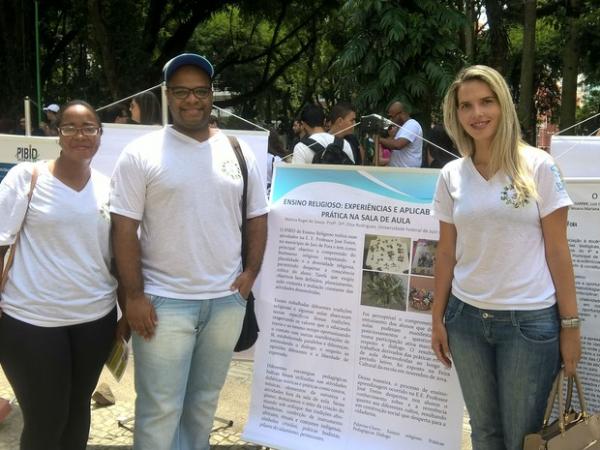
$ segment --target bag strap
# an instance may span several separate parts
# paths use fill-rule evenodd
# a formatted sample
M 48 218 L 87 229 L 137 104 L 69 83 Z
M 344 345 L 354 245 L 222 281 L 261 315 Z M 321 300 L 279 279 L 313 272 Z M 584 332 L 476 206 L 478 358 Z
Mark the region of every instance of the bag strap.
M 20 226 L 16 236 L 15 241 L 9 248 L 6 264 L 4 264 L 4 255 L 2 255 L 0 267 L 1 278 L 0 285 L 0 292 L 2 292 L 8 279 L 8 274 L 9 270 L 12 266 L 17 245 L 25 220 L 37 181 L 39 173 L 38 165 L 34 163 L 32 170 L 32 174 L 30 182 L 30 188 L 28 194 L 27 206 Z
M 563 397 L 564 369 L 561 368 L 553 384 L 548 400 L 544 417 L 543 427 L 547 427 L 557 396 L 558 398 L 558 414 L 559 428 L 563 433 L 565 430 L 565 412 L 571 408 L 571 401 L 574 385 L 576 387 L 580 404 L 582 417 L 584 418 L 588 417 L 587 406 L 583 393 L 583 391 L 580 380 L 576 372 L 574 376 L 567 378 L 568 384 L 566 393 L 567 397 L 566 406 Z
M 236 137 L 232 136 L 227 136 L 233 149 L 239 165 L 243 181 L 243 187 L 241 207 L 242 219 L 242 227 L 241 231 L 242 237 L 242 268 L 244 269 L 246 264 L 247 248 L 247 235 L 246 231 L 247 211 L 247 189 L 248 171 L 246 161 L 239 143 Z

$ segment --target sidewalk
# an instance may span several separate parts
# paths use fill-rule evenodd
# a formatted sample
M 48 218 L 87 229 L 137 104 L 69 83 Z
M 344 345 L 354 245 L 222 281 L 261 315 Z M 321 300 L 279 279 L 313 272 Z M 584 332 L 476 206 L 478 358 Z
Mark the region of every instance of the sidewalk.
M 246 422 L 249 408 L 253 361 L 240 361 L 234 360 L 231 365 L 225 385 L 221 394 L 217 411 L 217 417 L 233 421 L 233 426 L 227 427 L 215 420 L 215 430 L 211 435 L 210 443 L 213 450 L 258 450 L 266 448 L 244 442 L 241 438 L 241 433 Z M 130 429 L 119 426 L 118 421 L 127 419 L 133 415 L 134 409 L 135 393 L 133 383 L 133 362 L 131 361 L 120 383 L 116 382 L 106 370 L 102 374 L 100 381 L 108 383 L 116 399 L 116 405 L 99 408 L 92 406 L 92 421 L 87 450 L 130 450 L 132 445 L 132 434 Z M 22 418 L 18 405 L 14 405 L 10 415 L 0 426 L 0 450 L 19 450 L 19 438 L 22 426 Z M 2 371 L 0 369 L 0 397 L 13 399 L 14 395 Z M 471 450 L 468 421 L 466 417 L 463 429 L 463 444 L 461 450 Z M 124 425 L 128 427 L 133 424 L 129 422 Z M 419 450 L 417 449 L 401 449 L 405 450 Z
M 117 400 L 114 406 L 97 408 L 92 401 L 92 421 L 87 450 L 128 450 L 132 448 L 132 433 L 130 429 L 119 426 L 118 421 L 132 417 L 134 412 L 135 393 L 133 383 L 133 363 L 131 360 L 120 384 L 118 384 L 106 369 L 102 374 L 100 381 L 108 383 Z M 264 448 L 242 441 L 240 436 L 247 417 L 250 399 L 250 388 L 252 380 L 252 361 L 233 361 L 231 365 L 225 385 L 221 395 L 216 416 L 233 421 L 233 426 L 227 427 L 215 420 L 215 429 L 210 438 L 211 448 L 217 450 L 256 450 Z M 13 405 L 13 409 L 8 418 L 0 426 L 0 450 L 18 450 L 20 433 L 22 428 L 22 418 L 18 405 Z M 12 400 L 14 395 L 2 371 L 0 369 L 0 396 Z M 133 424 L 129 422 L 124 425 L 130 428 Z

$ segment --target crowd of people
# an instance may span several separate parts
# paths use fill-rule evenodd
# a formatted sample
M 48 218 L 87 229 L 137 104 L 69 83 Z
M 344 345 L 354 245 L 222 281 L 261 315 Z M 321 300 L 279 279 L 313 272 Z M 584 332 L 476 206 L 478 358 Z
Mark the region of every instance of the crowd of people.
M 261 267 L 267 236 L 267 198 L 256 160 L 246 143 L 228 138 L 212 118 L 214 68 L 208 60 L 200 55 L 185 53 L 170 60 L 162 69 L 173 126 L 150 132 L 125 147 L 110 181 L 89 166 L 102 138 L 102 122 L 92 106 L 78 99 L 57 108 L 49 106 L 61 151 L 57 160 L 15 165 L 0 184 L 0 257 L 16 244 L 12 265 L 3 283 L 0 301 L 0 362 L 23 410 L 22 450 L 85 449 L 89 431 L 90 399 L 113 339 L 133 339 L 136 393 L 134 449 L 209 449 L 209 436 L 218 400 L 244 318 L 247 299 Z M 441 228 L 437 247 L 431 345 L 441 363 L 456 368 L 471 421 L 474 450 L 521 449 L 524 435 L 539 429 L 551 383 L 562 362 L 568 375 L 574 373 L 581 351 L 573 271 L 566 236 L 567 209 L 571 202 L 551 156 L 522 142 L 519 125 L 508 87 L 499 73 L 485 65 L 463 69 L 443 100 L 444 125 L 432 129 L 429 141 L 437 145 L 423 148 L 423 130 L 403 102 L 391 101 L 387 111 L 389 127 L 382 126 L 378 159 L 396 167 L 442 166 L 433 208 Z M 292 148 L 291 163 L 312 163 L 327 151 L 349 164 L 367 164 L 371 157 L 354 134 L 357 113 L 350 103 L 339 103 L 327 118 L 319 105 L 306 105 L 294 125 L 297 139 Z M 114 119 L 158 124 L 159 104 L 148 92 L 133 99 L 127 109 L 117 107 Z M 269 145 L 270 165 L 287 158 L 283 144 L 273 132 Z M 238 163 L 236 148 L 247 165 L 246 175 Z M 124 316 L 117 323 L 117 302 Z M 246 212 L 241 212 L 242 196 L 246 197 Z M 462 156 L 450 155 L 455 144 Z

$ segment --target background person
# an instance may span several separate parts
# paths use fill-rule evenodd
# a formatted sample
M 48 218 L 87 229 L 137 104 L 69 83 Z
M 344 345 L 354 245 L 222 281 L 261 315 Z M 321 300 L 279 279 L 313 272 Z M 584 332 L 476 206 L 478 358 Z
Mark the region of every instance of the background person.
M 364 164 L 365 156 L 364 148 L 362 146 L 354 133 L 354 127 L 356 123 L 356 110 L 353 105 L 347 102 L 338 102 L 332 109 L 329 117 L 330 127 L 328 132 L 333 135 L 342 138 L 350 144 L 354 158 L 355 164 L 360 165 Z
M 186 53 L 169 60 L 164 69 L 168 102 L 174 125 L 148 134 L 129 144 L 120 156 L 114 173 L 110 207 L 114 222 L 113 239 L 117 264 L 127 297 L 127 317 L 134 333 L 132 339 L 135 366 L 136 406 L 134 444 L 135 450 L 164 449 L 209 450 L 209 437 L 218 400 L 242 326 L 248 296 L 260 268 L 266 240 L 266 214 L 268 209 L 262 180 L 252 151 L 241 142 L 248 167 L 247 231 L 248 245 L 246 264 L 242 271 L 241 244 L 241 202 L 243 182 L 237 159 L 228 138 L 222 131 L 208 127 L 213 100 L 212 84 L 213 66 L 203 56 Z
M 303 109 L 300 116 L 301 123 L 305 136 L 309 137 L 326 148 L 330 144 L 334 142 L 334 136 L 325 131 L 324 127 L 325 115 L 321 107 L 313 104 L 308 104 Z M 312 164 L 315 151 L 301 140 L 293 147 L 292 164 Z M 351 161 L 354 161 L 351 147 L 347 141 L 343 141 L 343 150 Z
M 136 123 L 146 125 L 161 125 L 162 122 L 161 117 L 161 111 L 160 104 L 155 94 L 150 91 L 146 91 L 136 95 L 131 101 L 130 106 L 131 120 Z
M 0 362 L 22 409 L 24 426 L 21 437 L 21 450 L 86 449 L 90 423 L 90 399 L 115 336 L 117 283 L 111 272 L 109 197 L 109 179 L 89 167 L 100 143 L 101 123 L 93 108 L 83 101 L 75 100 L 66 104 L 57 116 L 61 152 L 57 160 L 35 164 L 39 174 L 29 206 L 28 197 L 34 164 L 30 163 L 19 164 L 10 170 L 0 185 L 0 256 L 4 256 L 8 246 L 13 243 L 25 216 L 14 260 L 0 303 Z M 126 334 L 126 323 L 122 320 L 118 330 L 119 337 Z
M 388 118 L 398 126 L 396 134 L 387 138 L 383 137 L 379 139 L 380 144 L 391 150 L 391 154 L 390 161 L 388 165 L 392 167 L 421 167 L 422 161 L 423 132 L 419 123 L 414 119 L 412 119 L 404 104 L 398 101 L 394 101 L 388 108 Z
M 447 93 L 443 105 L 445 127 L 464 157 L 446 164 L 441 172 L 434 201 L 434 212 L 440 222 L 440 236 L 436 252 L 435 293 L 432 314 L 432 347 L 439 360 L 447 366 L 454 362 L 470 418 L 473 450 L 522 450 L 524 435 L 537 431 L 541 425 L 550 388 L 560 366 L 561 356 L 567 375 L 573 374 L 581 353 L 574 279 L 566 232 L 568 207 L 571 203 L 559 171 L 550 155 L 523 142 L 516 112 L 506 82 L 498 72 L 486 66 L 473 66 L 461 71 Z

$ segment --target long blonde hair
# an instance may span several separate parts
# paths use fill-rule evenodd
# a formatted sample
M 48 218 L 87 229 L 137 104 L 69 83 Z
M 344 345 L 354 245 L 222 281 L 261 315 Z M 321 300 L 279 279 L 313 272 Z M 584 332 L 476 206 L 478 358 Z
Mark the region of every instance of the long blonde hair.
M 444 126 L 463 157 L 472 157 L 475 152 L 475 144 L 472 137 L 468 135 L 458 120 L 458 90 L 464 82 L 476 80 L 486 83 L 497 98 L 501 111 L 501 115 L 496 133 L 491 144 L 491 157 L 488 167 L 490 175 L 503 171 L 511 180 L 519 203 L 529 198 L 537 198 L 537 192 L 534 180 L 523 156 L 523 151 L 528 145 L 522 140 L 519 121 L 507 83 L 500 73 L 490 67 L 482 65 L 474 65 L 460 71 L 455 80 L 450 86 L 445 96 L 443 104 Z

